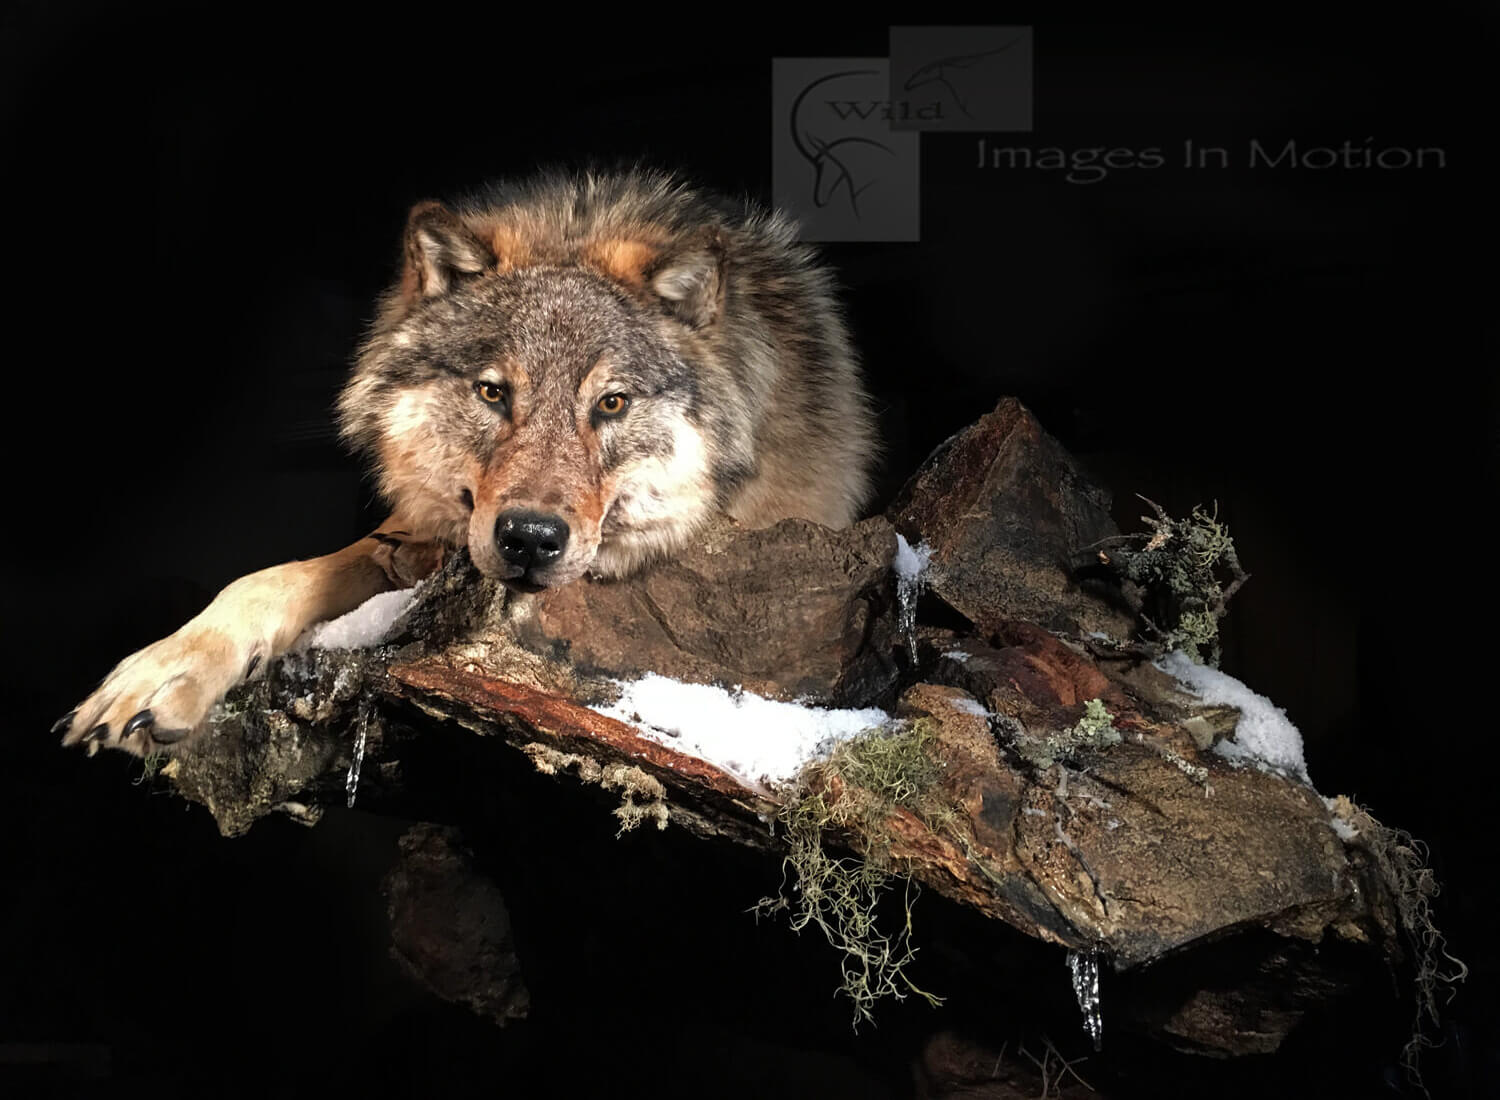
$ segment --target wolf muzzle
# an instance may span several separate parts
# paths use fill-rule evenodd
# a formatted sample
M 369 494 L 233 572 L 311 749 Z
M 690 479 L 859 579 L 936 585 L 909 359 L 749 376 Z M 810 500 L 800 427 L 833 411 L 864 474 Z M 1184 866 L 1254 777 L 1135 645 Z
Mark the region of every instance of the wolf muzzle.
M 502 512 L 496 519 L 495 540 L 501 559 L 516 572 L 506 580 L 541 587 L 546 583 L 537 576 L 562 557 L 568 542 L 570 531 L 568 524 L 560 517 L 522 509 L 513 509 Z

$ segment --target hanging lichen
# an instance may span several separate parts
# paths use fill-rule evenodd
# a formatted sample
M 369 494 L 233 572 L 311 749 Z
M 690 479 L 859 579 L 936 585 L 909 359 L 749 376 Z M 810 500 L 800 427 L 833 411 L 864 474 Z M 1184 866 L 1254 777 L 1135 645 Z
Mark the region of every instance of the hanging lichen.
M 917 953 L 911 942 L 912 905 L 917 888 L 908 875 L 892 865 L 887 820 L 898 810 L 912 811 L 934 828 L 951 820 L 953 811 L 935 795 L 938 767 L 926 750 L 934 735 L 929 720 L 919 719 L 894 732 L 875 730 L 840 744 L 827 761 L 811 765 L 801 773 L 778 814 L 788 851 L 783 865 L 789 876 L 795 874 L 795 888 L 789 891 L 786 880 L 776 896 L 762 899 L 755 909 L 760 914 L 790 911 L 792 928 L 798 932 L 813 924 L 841 954 L 841 989 L 854 1003 L 854 1025 L 873 1018 L 873 1006 L 884 997 L 900 1000 L 914 993 L 936 1006 L 942 999 L 916 986 L 905 972 Z M 900 889 L 903 923 L 893 932 L 883 925 L 879 912 L 883 898 Z M 835 857 L 829 850 L 835 839 L 850 845 L 855 854 Z
M 1404 830 L 1383 825 L 1368 809 L 1343 796 L 1326 800 L 1341 838 L 1368 851 L 1396 909 L 1398 923 L 1412 952 L 1415 1011 L 1411 1037 L 1403 1049 L 1401 1061 L 1411 1084 L 1427 1095 L 1420 1070 L 1421 1049 L 1435 1045 L 1429 1035 L 1441 1026 L 1439 995 L 1446 992 L 1445 1001 L 1453 996 L 1456 985 L 1467 978 L 1468 966 L 1448 951 L 1445 937 L 1432 920 L 1431 901 L 1439 893 L 1439 885 L 1429 862 L 1427 845 Z

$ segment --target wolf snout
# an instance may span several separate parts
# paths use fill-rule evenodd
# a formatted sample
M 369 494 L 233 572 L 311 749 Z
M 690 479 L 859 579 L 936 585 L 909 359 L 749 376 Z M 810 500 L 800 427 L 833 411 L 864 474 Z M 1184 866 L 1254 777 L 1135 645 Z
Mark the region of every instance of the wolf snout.
M 522 577 L 546 567 L 559 559 L 566 549 L 570 532 L 568 524 L 560 517 L 527 510 L 513 509 L 501 513 L 497 518 L 495 536 L 500 556 L 506 564 L 518 568 Z

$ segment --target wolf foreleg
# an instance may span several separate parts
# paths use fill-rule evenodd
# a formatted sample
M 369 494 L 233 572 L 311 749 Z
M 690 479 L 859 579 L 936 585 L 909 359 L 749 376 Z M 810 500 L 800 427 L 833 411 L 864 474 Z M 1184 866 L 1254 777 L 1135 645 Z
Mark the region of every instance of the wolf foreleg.
M 350 611 L 375 594 L 415 584 L 441 564 L 442 547 L 434 541 L 415 540 L 394 517 L 372 535 L 333 554 L 265 569 L 233 581 L 199 614 L 174 633 L 126 658 L 107 675 L 96 690 L 53 731 L 66 730 L 62 743 L 120 748 L 138 755 L 186 740 L 198 731 L 212 706 L 232 687 L 264 670 L 270 660 L 285 652 L 307 628 Z

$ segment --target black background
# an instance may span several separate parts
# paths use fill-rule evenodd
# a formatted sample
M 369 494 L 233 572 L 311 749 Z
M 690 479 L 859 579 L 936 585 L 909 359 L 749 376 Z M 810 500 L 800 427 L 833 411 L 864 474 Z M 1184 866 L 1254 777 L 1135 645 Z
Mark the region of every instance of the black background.
M 521 777 L 493 798 L 515 858 L 497 871 L 510 896 L 536 1003 L 531 1021 L 502 1034 L 414 991 L 387 960 L 377 885 L 400 825 L 338 813 L 313 830 L 267 820 L 244 840 L 220 841 L 206 812 L 133 785 L 137 762 L 59 752 L 46 728 L 123 655 L 173 629 L 237 574 L 350 543 L 379 518 L 367 484 L 333 438 L 329 409 L 374 296 L 391 276 L 409 204 L 538 167 L 642 158 L 726 191 L 769 197 L 770 58 L 885 55 L 887 23 L 966 22 L 912 10 L 821 27 L 794 15 L 700 10 L 692 24 L 653 10 L 606 25 L 579 8 L 476 20 L 421 11 L 336 22 L 227 9 L 204 13 L 11 5 L 0 38 L 6 181 L 9 510 L 4 615 L 12 761 L 5 769 L 0 932 L 0 1044 L 71 1044 L 75 1079 L 6 1064 L 21 1088 L 120 1094 L 500 1091 L 730 1094 L 905 1095 L 919 1037 L 947 1024 L 901 1005 L 881 1031 L 850 1037 L 828 948 L 741 914 L 776 882 L 776 866 L 655 834 L 616 841 L 603 808 Z M 1360 143 L 1443 147 L 1443 170 L 1139 169 L 1081 186 L 1047 171 L 977 170 L 973 135 L 924 137 L 922 242 L 829 246 L 883 418 L 883 500 L 934 445 L 1008 394 L 1020 396 L 1114 493 L 1121 526 L 1137 529 L 1138 491 L 1178 513 L 1217 500 L 1253 576 L 1227 622 L 1226 668 L 1285 707 L 1306 735 L 1309 772 L 1323 793 L 1349 793 L 1427 840 L 1445 889 L 1437 916 L 1475 972 L 1428 1067 L 1439 1095 L 1484 1095 L 1497 1074 L 1490 833 L 1495 468 L 1493 16 L 1452 8 L 1396 22 L 1371 15 L 1316 25 L 1304 16 L 1037 26 L 1036 132 L 991 140 L 1062 147 Z M 1349 1095 L 1380 1095 L 1390 1068 L 1377 1056 L 1342 1077 Z M 1024 14 L 990 11 L 979 22 L 1026 22 Z

